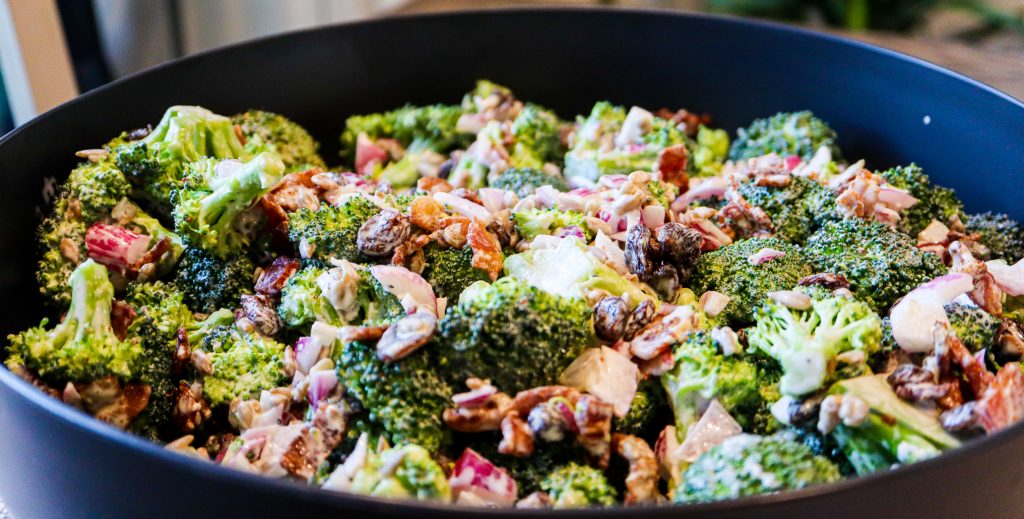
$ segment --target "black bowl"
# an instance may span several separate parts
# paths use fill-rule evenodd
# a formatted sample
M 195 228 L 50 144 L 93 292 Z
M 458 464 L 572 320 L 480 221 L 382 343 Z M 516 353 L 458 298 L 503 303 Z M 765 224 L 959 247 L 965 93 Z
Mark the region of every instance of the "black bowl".
M 655 12 L 587 10 L 522 10 L 411 17 L 336 26 L 265 39 L 172 62 L 86 94 L 42 116 L 0 140 L 0 214 L 8 224 L 0 235 L 0 289 L 5 333 L 36 324 L 43 311 L 34 283 L 34 229 L 47 177 L 62 179 L 75 163 L 74 151 L 97 146 L 123 130 L 155 122 L 169 104 L 200 104 L 224 114 L 255 107 L 281 112 L 305 125 L 322 140 L 326 157 L 333 157 L 345 116 L 411 103 L 454 101 L 481 76 L 511 86 L 521 97 L 550 106 L 564 116 L 584 112 L 599 98 L 649 107 L 684 107 L 713 114 L 718 125 L 733 130 L 755 118 L 783 110 L 810 109 L 836 127 L 846 157 L 865 157 L 874 169 L 916 161 L 938 182 L 958 189 L 970 210 L 993 209 L 1024 217 L 1017 189 L 1024 150 L 1024 105 L 996 91 L 930 64 L 862 44 L 782 26 L 714 17 Z M 0 368 L 0 493 L 18 519 L 69 517 L 283 517 L 300 513 L 310 517 L 461 517 L 485 515 L 473 510 L 383 501 L 331 493 L 239 473 L 170 453 L 98 422 L 44 395 Z M 596 510 L 551 514 L 563 517 L 787 517 L 1021 517 L 1024 513 L 1024 465 L 1016 458 L 1024 449 L 1024 427 L 1019 426 L 941 457 L 890 472 L 786 494 L 684 508 Z M 489 516 L 523 515 L 512 512 L 487 512 Z

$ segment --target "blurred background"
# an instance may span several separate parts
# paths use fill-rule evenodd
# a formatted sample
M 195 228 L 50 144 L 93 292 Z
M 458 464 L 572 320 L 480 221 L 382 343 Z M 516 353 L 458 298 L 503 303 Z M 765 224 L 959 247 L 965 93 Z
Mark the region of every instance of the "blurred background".
M 655 8 L 712 12 L 777 20 L 858 38 L 932 61 L 974 77 L 1019 98 L 1024 98 L 1024 0 L 506 0 L 0 0 L 0 134 L 65 100 L 117 78 L 176 57 L 274 33 L 372 17 L 464 9 L 498 8 L 513 6 L 606 6 L 628 8 Z

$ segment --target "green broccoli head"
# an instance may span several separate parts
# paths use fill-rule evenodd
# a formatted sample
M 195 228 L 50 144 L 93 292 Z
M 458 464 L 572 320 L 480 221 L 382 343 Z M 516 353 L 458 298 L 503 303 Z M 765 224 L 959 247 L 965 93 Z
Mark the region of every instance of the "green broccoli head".
M 222 260 L 201 249 L 194 247 L 187 247 L 179 260 L 174 281 L 184 295 L 186 304 L 194 311 L 208 313 L 221 308 L 235 308 L 239 306 L 241 294 L 251 294 L 253 290 L 256 265 L 248 256 L 241 255 L 227 260 Z
M 968 233 L 978 233 L 980 243 L 986 246 L 989 250 L 989 259 L 1005 259 L 1009 265 L 1015 263 L 1024 257 L 1024 228 L 1020 223 L 1001 213 L 986 212 L 969 215 L 966 222 L 966 226 Z
M 830 149 L 833 159 L 839 161 L 841 154 L 836 142 L 837 137 L 835 132 L 828 124 L 814 116 L 809 110 L 799 112 L 782 112 L 770 117 L 756 120 L 747 127 L 738 129 L 736 138 L 732 143 L 728 157 L 733 160 L 742 160 L 775 153 L 784 157 L 797 156 L 809 161 L 820 147 L 825 146 Z
M 431 456 L 432 450 L 419 445 L 409 444 L 390 448 L 380 452 L 370 452 L 365 465 L 354 475 L 350 491 L 357 494 L 394 499 L 410 499 L 445 502 L 451 501 L 451 492 L 447 478 L 443 469 Z
M 809 238 L 804 250 L 818 271 L 840 274 L 850 281 L 850 288 L 858 299 L 869 302 L 878 310 L 888 309 L 897 300 L 921 284 L 944 274 L 947 270 L 938 256 L 922 251 L 916 247 L 916 240 L 902 233 L 894 231 L 883 224 L 854 219 L 827 223 Z
M 586 215 L 575 211 L 561 211 L 557 209 L 530 209 L 514 212 L 512 216 L 515 228 L 523 239 L 531 240 L 542 234 L 546 235 L 555 234 L 564 229 L 574 227 L 583 233 L 585 239 L 588 243 L 594 238 L 594 233 L 586 223 Z
M 351 324 L 377 324 L 391 322 L 406 314 L 399 300 L 365 269 L 349 263 L 330 269 L 313 266 L 306 267 L 290 277 L 283 288 L 278 310 L 284 324 L 290 328 L 307 331 L 316 320 L 335 326 Z M 338 292 L 337 300 L 333 301 L 325 295 L 325 290 Z
M 236 134 L 231 120 L 196 106 L 173 106 L 168 109 L 158 125 L 143 139 L 118 146 L 112 150 L 117 166 L 128 178 L 134 187 L 134 194 L 145 201 L 150 210 L 160 216 L 170 216 L 172 208 L 171 194 L 179 186 L 188 164 L 204 157 L 219 159 L 235 158 L 247 159 L 248 155 Z
M 302 171 L 313 167 L 326 168 L 325 163 L 317 152 L 319 146 L 307 130 L 295 122 L 279 114 L 258 110 L 250 110 L 232 117 L 233 124 L 238 126 L 245 140 L 245 147 L 250 155 L 257 155 L 262 152 L 267 151 L 274 153 L 281 158 L 289 172 Z
M 754 238 L 732 243 L 715 251 L 702 254 L 698 260 L 690 286 L 698 295 L 710 289 L 728 295 L 731 299 L 718 317 L 731 324 L 746 324 L 752 322 L 754 308 L 764 300 L 769 292 L 791 289 L 802 278 L 813 272 L 800 248 L 777 238 L 760 239 Z M 784 252 L 783 256 L 754 265 L 748 258 L 766 248 Z
M 398 362 L 384 362 L 377 358 L 375 345 L 358 342 L 352 342 L 334 350 L 332 355 L 338 368 L 339 376 L 355 409 L 359 410 L 353 420 L 355 429 L 366 432 L 382 432 L 392 444 L 414 443 L 434 452 L 449 443 L 450 433 L 440 417 L 450 403 L 452 389 L 440 373 L 436 349 L 432 346 L 423 348 Z
M 92 381 L 111 374 L 126 382 L 138 377 L 138 363 L 143 357 L 143 346 L 137 338 L 119 339 L 112 326 L 111 313 L 114 297 L 114 288 L 109 280 L 107 268 L 89 259 L 75 268 L 68 281 L 71 288 L 71 304 L 62 321 L 52 329 L 46 329 L 47 319 L 43 320 L 39 326 L 8 337 L 9 363 L 20 363 L 47 381 L 59 384 L 68 381 Z
M 718 176 L 728 155 L 730 145 L 730 141 L 727 131 L 720 129 L 712 129 L 700 124 L 696 137 L 696 143 L 694 147 L 692 159 L 696 176 L 703 177 Z
M 975 352 L 992 347 L 1001 323 L 1000 319 L 990 314 L 976 305 L 957 302 L 945 304 L 945 310 L 951 325 L 957 336 L 971 352 Z
M 575 463 L 571 463 L 555 470 L 542 481 L 540 486 L 550 497 L 554 508 L 577 508 L 615 505 L 618 494 L 601 471 L 592 467 Z
M 363 194 L 354 194 L 338 206 L 322 205 L 316 210 L 303 208 L 289 215 L 289 239 L 295 244 L 303 258 L 313 259 L 325 264 L 330 258 L 356 261 L 362 259 L 358 249 L 357 238 L 360 227 L 369 219 L 381 211 L 380 207 Z
M 77 218 L 86 222 L 96 222 L 108 217 L 116 205 L 130 193 L 131 186 L 124 174 L 116 167 L 112 160 L 107 159 L 96 163 L 88 162 L 81 164 L 71 172 L 65 184 L 65 194 L 68 198 L 70 203 L 74 205 Z
M 554 114 L 542 108 L 532 104 L 526 104 L 511 125 L 510 132 L 514 143 L 510 151 L 509 163 L 516 168 L 541 168 L 544 163 L 559 161 L 564 152 L 561 141 L 560 132 L 561 123 Z
M 756 326 L 747 332 L 750 347 L 775 359 L 782 366 L 783 374 L 780 383 L 780 391 L 785 394 L 797 396 L 808 394 L 821 388 L 830 374 L 836 355 L 846 351 L 859 350 L 869 357 L 880 349 L 882 330 L 881 320 L 867 303 L 839 296 L 811 300 L 811 307 L 806 310 L 795 310 L 775 302 L 770 301 L 755 310 Z
M 342 157 L 349 162 L 354 161 L 356 143 L 358 136 L 364 134 L 371 139 L 394 138 L 408 150 L 419 151 L 429 149 L 435 152 L 444 153 L 453 149 L 463 147 L 471 141 L 473 135 L 461 132 L 456 127 L 463 110 L 460 106 L 437 104 L 436 105 L 418 106 L 409 105 L 387 112 L 352 116 L 347 119 L 345 129 L 341 137 Z
M 194 350 L 202 352 L 209 356 L 212 372 L 203 376 L 203 389 L 205 397 L 212 406 L 228 404 L 235 398 L 246 400 L 258 397 L 262 390 L 268 390 L 287 383 L 283 362 L 285 345 L 277 342 L 254 331 L 250 332 L 240 329 L 235 323 L 218 325 L 210 329 L 203 329 L 199 334 L 205 334 L 200 341 L 192 345 Z M 221 319 L 223 314 L 216 314 L 217 321 Z M 189 339 L 197 334 L 194 330 Z
M 660 378 L 673 410 L 678 434 L 683 435 L 700 417 L 701 410 L 713 399 L 717 399 L 743 427 L 750 429 L 754 426 L 752 417 L 762 406 L 759 382 L 762 377 L 761 371 L 756 365 L 745 358 L 735 355 L 726 356 L 720 352 L 717 344 L 706 331 L 689 333 L 684 340 L 673 348 L 674 367 Z
M 193 321 L 193 315 L 185 302 L 185 295 L 177 285 L 161 281 L 156 281 L 145 283 L 137 283 L 129 285 L 125 298 L 125 302 L 131 305 L 139 313 L 152 319 L 154 325 L 164 339 L 168 349 L 175 347 L 178 329 L 190 326 Z
M 665 423 L 669 422 L 671 409 L 668 404 L 665 392 L 661 386 L 660 379 L 652 377 L 640 382 L 635 396 L 626 415 L 621 418 L 614 418 L 613 427 L 616 432 L 637 436 L 652 442 L 656 439 Z
M 740 184 L 739 193 L 750 203 L 763 209 L 769 216 L 775 229 L 775 236 L 789 242 L 803 244 L 824 222 L 841 219 L 835 204 L 835 194 L 831 189 L 805 177 L 791 176 L 788 185 L 779 187 L 775 186 L 758 186 L 753 181 Z
M 728 438 L 702 455 L 684 471 L 681 484 L 673 490 L 673 501 L 677 503 L 693 503 L 717 501 L 803 488 L 818 484 L 834 482 L 841 478 L 838 468 L 826 458 L 813 454 L 807 446 L 782 436 L 759 436 L 742 434 Z
M 446 373 L 451 384 L 460 385 L 470 376 L 491 380 L 501 390 L 509 392 L 556 383 L 559 375 L 585 348 L 592 340 L 591 310 L 584 300 L 567 298 L 537 289 L 518 279 L 506 277 L 485 288 L 475 290 L 471 297 L 462 296 L 458 305 L 451 308 L 439 325 L 438 358 L 435 368 Z
M 914 164 L 907 166 L 896 167 L 879 173 L 889 183 L 896 187 L 907 191 L 919 201 L 902 213 L 898 226 L 900 230 L 915 238 L 932 220 L 937 220 L 944 224 L 949 224 L 951 218 L 955 216 L 962 219 L 966 218 L 963 209 L 963 205 L 953 190 L 935 185 L 930 180 L 920 167 Z
M 88 257 L 88 250 L 85 242 L 85 238 L 89 225 L 81 220 L 66 217 L 62 215 L 67 199 L 56 202 L 53 216 L 44 219 L 37 231 L 37 239 L 43 253 L 37 265 L 36 276 L 40 291 L 52 306 L 60 308 L 67 306 L 72 298 L 68 280 L 76 267 L 82 260 Z
M 181 188 L 172 196 L 175 200 L 174 216 L 175 228 L 191 246 L 199 247 L 222 259 L 226 259 L 244 253 L 253 239 L 251 231 L 243 228 L 239 217 L 273 187 L 284 173 L 284 165 L 279 157 L 271 153 L 262 153 L 248 162 L 204 160 L 193 163 L 184 179 Z
M 550 185 L 559 191 L 568 191 L 570 188 L 563 178 L 547 174 L 539 169 L 527 168 L 510 168 L 501 173 L 498 177 L 490 182 L 490 187 L 498 188 L 513 192 L 522 199 L 534 192 L 536 188 L 546 185 Z
M 673 122 L 653 115 L 635 106 L 627 113 L 624 107 L 613 105 L 606 101 L 596 103 L 587 117 L 579 117 L 571 149 L 565 155 L 565 177 L 580 177 L 592 181 L 603 175 L 614 174 L 628 174 L 634 171 L 652 171 L 661 151 L 670 146 L 680 144 L 688 146 L 688 155 L 692 155 L 693 144 Z M 693 161 L 687 161 L 688 173 L 695 173 Z
M 128 340 L 138 340 L 142 345 L 144 353 L 136 364 L 135 376 L 137 381 L 149 386 L 150 391 L 147 404 L 144 410 L 131 421 L 130 428 L 135 433 L 156 441 L 159 441 L 175 434 L 170 426 L 174 407 L 177 382 L 174 372 L 174 360 L 176 345 L 173 339 L 177 332 L 169 334 L 164 328 L 171 322 L 163 312 L 168 309 L 148 308 L 140 308 L 139 315 L 126 331 Z
M 490 281 L 489 275 L 486 271 L 473 267 L 472 262 L 473 252 L 471 248 L 465 247 L 461 249 L 453 248 L 442 248 L 433 242 L 424 248 L 425 266 L 421 276 L 431 284 L 437 297 L 444 297 L 451 301 L 456 301 L 461 293 L 470 285 L 478 281 Z
M 839 381 L 828 391 L 832 395 L 857 398 L 868 406 L 869 412 L 864 421 L 856 426 L 840 424 L 830 433 L 857 473 L 862 475 L 881 470 L 885 470 L 899 464 L 908 464 L 935 456 L 942 451 L 960 446 L 960 442 L 945 431 L 935 416 L 918 409 L 899 398 L 886 381 L 884 375 L 869 375 Z

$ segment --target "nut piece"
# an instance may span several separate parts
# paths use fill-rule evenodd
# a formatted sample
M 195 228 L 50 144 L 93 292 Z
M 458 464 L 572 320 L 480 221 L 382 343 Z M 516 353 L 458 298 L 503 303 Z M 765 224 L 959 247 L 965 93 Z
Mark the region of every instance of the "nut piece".
M 400 244 L 408 239 L 411 231 L 409 219 L 397 211 L 386 209 L 368 219 L 360 228 L 357 235 L 357 245 L 360 253 L 368 256 L 379 257 L 391 255 L 395 249 Z
M 381 337 L 377 345 L 377 357 L 386 362 L 393 362 L 401 359 L 409 355 L 428 342 L 433 336 L 436 330 L 437 320 L 433 314 L 421 311 L 402 318 L 388 328 Z
M 603 340 L 610 342 L 614 342 L 623 336 L 630 315 L 627 303 L 622 298 L 616 297 L 605 297 L 598 302 L 594 309 L 594 327 L 596 335 Z
M 519 457 L 526 457 L 532 454 L 534 449 L 534 439 L 532 431 L 527 423 L 521 418 L 517 412 L 513 411 L 506 415 L 501 423 L 502 438 L 498 448 L 499 453 Z

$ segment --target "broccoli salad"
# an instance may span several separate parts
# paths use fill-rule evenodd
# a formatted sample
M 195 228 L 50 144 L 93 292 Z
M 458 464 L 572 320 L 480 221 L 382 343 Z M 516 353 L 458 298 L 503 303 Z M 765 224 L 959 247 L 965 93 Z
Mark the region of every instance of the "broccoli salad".
M 810 112 L 781 113 L 754 121 L 731 137 L 702 113 L 601 103 L 570 121 L 489 81 L 479 81 L 458 105 L 407 106 L 344 120 L 340 157 L 322 157 L 311 134 L 284 116 L 256 109 L 229 117 L 195 106 L 173 106 L 153 125 L 123 133 L 101 147 L 84 151 L 39 229 L 38 282 L 55 318 L 7 338 L 6 368 L 68 405 L 200 461 L 342 493 L 489 507 L 558 508 L 710 502 L 798 489 L 912 464 L 1008 427 L 1024 416 L 1024 226 L 1001 213 L 968 213 L 952 190 L 935 185 L 915 163 L 878 171 L 841 153 L 835 130 Z

